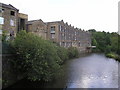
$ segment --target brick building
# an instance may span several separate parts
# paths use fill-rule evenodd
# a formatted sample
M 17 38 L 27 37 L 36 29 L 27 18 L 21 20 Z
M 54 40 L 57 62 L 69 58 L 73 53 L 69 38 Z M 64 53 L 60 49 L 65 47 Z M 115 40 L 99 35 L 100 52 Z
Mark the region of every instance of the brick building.
M 47 38 L 47 27 L 46 23 L 45 23 L 40 19 L 41 20 L 36 20 L 28 21 L 27 27 L 27 31 L 30 32 L 31 32 L 41 37 L 46 40 Z
M 64 23 L 64 21 L 63 20 L 59 21 L 49 22 L 44 23 L 41 19 L 39 20 L 28 21 L 28 31 L 31 32 L 32 32 L 44 38 L 45 39 L 50 40 L 56 43 L 60 46 L 67 48 L 70 47 L 77 47 L 80 52 L 83 52 L 87 50 L 87 47 L 91 46 L 91 35 L 90 33 L 77 28 L 73 28 L 75 27 L 67 24 L 69 23 Z
M 18 31 L 23 30 L 28 30 L 26 31 L 31 32 L 41 37 L 46 40 L 50 40 L 58 44 L 58 45 L 66 48 L 71 47 L 77 47 L 80 52 L 85 51 L 91 46 L 91 35 L 90 33 L 80 29 L 76 28 L 73 28 L 75 27 L 67 24 L 69 23 L 64 23 L 64 22 L 62 19 L 61 21 L 47 22 L 46 23 L 41 20 L 42 19 L 36 20 L 28 21 L 28 15 L 21 13 L 18 12 L 20 11 L 13 6 L 9 4 L 10 5 L 8 5 L 1 3 L 0 4 L 0 36 L 4 30 L 8 32 L 8 36 L 15 36 Z
M 61 21 L 49 22 L 47 24 L 47 30 L 48 28 L 47 33 L 47 35 L 49 39 L 57 43 L 61 46 L 66 48 L 70 47 L 74 47 L 79 48 L 77 49 L 81 52 L 83 52 L 87 50 L 87 47 L 91 46 L 91 35 L 90 33 L 77 28 L 73 28 L 75 27 L 67 24 L 69 23 L 64 23 L 64 22 L 62 19 Z
M 0 4 L 0 33 L 2 34 L 3 31 L 5 31 L 9 34 L 7 35 L 14 35 L 15 36 L 17 32 L 23 29 L 26 29 L 26 24 L 28 19 L 28 15 L 20 13 L 19 14 L 19 10 L 10 4 L 9 5 L 1 3 Z

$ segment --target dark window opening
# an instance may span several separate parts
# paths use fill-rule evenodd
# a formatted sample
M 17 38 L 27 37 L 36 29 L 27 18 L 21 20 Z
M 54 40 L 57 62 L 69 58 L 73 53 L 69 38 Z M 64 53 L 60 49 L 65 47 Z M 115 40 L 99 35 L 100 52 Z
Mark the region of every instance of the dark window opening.
M 12 10 L 10 14 L 13 16 L 15 16 L 15 12 L 13 11 Z
M 4 9 L 0 9 L 0 13 L 3 13 L 4 11 Z
M 51 31 L 55 31 L 55 26 L 52 26 L 51 29 Z
M 25 30 L 25 19 L 20 19 L 20 30 Z
M 78 44 L 79 48 L 81 45 L 80 41 Z
M 20 18 L 19 20 L 18 31 L 25 30 L 26 30 L 26 26 L 25 19 Z

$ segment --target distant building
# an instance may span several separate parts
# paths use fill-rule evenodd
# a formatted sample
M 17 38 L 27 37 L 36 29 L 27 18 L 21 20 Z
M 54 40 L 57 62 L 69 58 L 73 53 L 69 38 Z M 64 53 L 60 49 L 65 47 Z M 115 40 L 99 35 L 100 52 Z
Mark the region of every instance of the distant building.
M 27 31 L 30 32 L 31 32 L 41 37 L 46 40 L 47 38 L 47 27 L 46 23 L 45 23 L 40 19 L 41 20 L 36 20 L 28 21 L 27 27 Z
M 39 20 L 28 21 L 28 31 L 36 34 L 44 38 L 45 39 L 50 40 L 56 43 L 60 46 L 67 48 L 70 47 L 74 47 L 79 48 L 77 49 L 81 52 L 87 51 L 88 48 L 86 48 L 91 46 L 91 33 L 89 32 L 87 32 L 77 28 L 75 28 L 67 23 L 63 23 L 65 22 L 63 20 L 59 21 L 52 22 L 48 22 L 44 23 L 41 19 Z
M 1 3 L 0 4 L 0 33 L 3 33 L 1 32 L 6 31 L 8 34 L 9 35 L 15 36 L 18 31 L 22 30 L 26 30 L 26 24 L 28 19 L 28 15 L 20 13 L 19 14 L 19 10 L 10 4 L 8 5 Z

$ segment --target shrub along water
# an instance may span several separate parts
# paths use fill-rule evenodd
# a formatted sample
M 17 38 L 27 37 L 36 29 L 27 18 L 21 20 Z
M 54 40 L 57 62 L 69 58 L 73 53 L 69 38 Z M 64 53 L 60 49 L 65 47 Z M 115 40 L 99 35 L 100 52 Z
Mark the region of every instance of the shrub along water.
M 76 48 L 72 48 L 66 49 L 62 47 L 60 47 L 56 45 L 49 41 L 45 40 L 42 39 L 42 38 L 35 35 L 31 33 L 28 33 L 24 31 L 20 31 L 17 35 L 15 39 L 15 40 L 12 41 L 12 46 L 15 50 L 17 56 L 15 58 L 14 63 L 15 69 L 17 69 L 18 70 L 20 74 L 27 74 L 27 78 L 31 80 L 32 81 L 38 81 L 42 80 L 45 81 L 49 81 L 53 80 L 56 75 L 60 75 L 57 73 L 60 73 L 61 69 L 61 64 L 62 64 L 67 60 L 71 58 L 79 57 L 78 56 L 78 52 Z
M 120 56 L 114 53 L 110 53 L 106 54 L 106 57 L 113 58 L 118 61 L 120 62 Z
M 120 35 L 119 34 L 115 32 L 109 33 L 110 32 L 106 32 L 102 31 L 104 32 L 97 31 L 94 29 L 90 29 L 92 30 L 88 30 L 92 33 L 92 45 L 97 47 L 91 51 L 98 52 L 106 53 L 104 54 L 107 56 L 108 58 L 108 56 L 113 58 L 117 60 L 118 60 L 118 59 L 120 56 Z
M 79 57 L 79 53 L 76 47 L 69 47 L 68 49 L 68 53 L 69 59 L 73 59 L 74 58 Z

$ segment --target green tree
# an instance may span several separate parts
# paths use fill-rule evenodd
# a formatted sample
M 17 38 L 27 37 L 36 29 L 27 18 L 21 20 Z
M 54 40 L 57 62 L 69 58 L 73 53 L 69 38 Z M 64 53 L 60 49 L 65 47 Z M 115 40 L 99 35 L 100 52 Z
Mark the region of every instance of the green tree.
M 112 51 L 116 53 L 117 53 L 118 49 L 119 49 L 118 46 L 118 35 L 117 34 L 113 34 L 111 38 L 111 43 Z
M 28 79 L 29 79 L 33 81 L 37 81 L 42 80 L 47 81 L 51 81 L 59 71 L 60 69 L 60 64 L 59 66 L 60 59 L 57 54 L 57 51 L 53 44 L 54 43 L 51 43 L 42 39 L 39 37 L 31 33 L 27 33 L 24 31 L 22 31 L 18 33 L 17 36 L 13 42 L 13 47 L 15 48 L 17 56 L 15 60 L 15 62 L 16 66 L 15 66 L 20 72 L 21 73 L 25 74 L 26 72 Z

